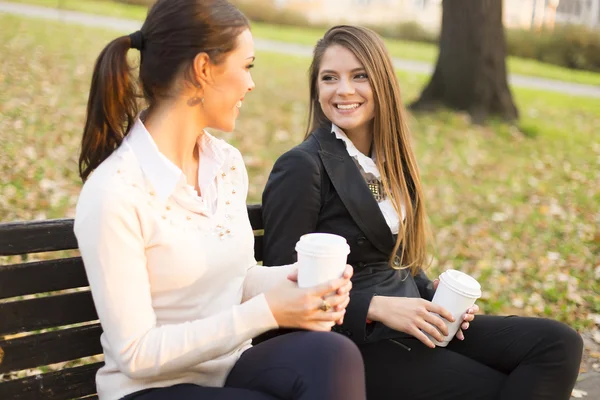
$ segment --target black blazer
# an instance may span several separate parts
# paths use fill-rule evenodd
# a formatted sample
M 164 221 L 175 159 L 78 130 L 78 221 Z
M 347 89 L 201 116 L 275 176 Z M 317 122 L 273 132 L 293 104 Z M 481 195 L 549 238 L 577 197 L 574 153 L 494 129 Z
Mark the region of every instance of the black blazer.
M 367 312 L 373 295 L 408 297 L 420 297 L 430 300 L 433 296 L 433 284 L 422 271 L 414 277 L 406 270 L 395 270 L 390 267 L 388 261 L 393 249 L 396 237 L 392 234 L 376 202 L 358 168 L 347 152 L 345 144 L 332 133 L 330 127 L 315 130 L 307 140 L 281 156 L 276 162 L 268 180 L 263 196 L 264 248 L 264 265 L 273 266 L 294 263 L 296 259 L 295 244 L 303 234 L 314 232 L 332 233 L 345 237 L 351 249 L 347 262 L 354 267 L 353 286 L 343 325 L 334 327 L 334 330 L 347 336 L 359 344 L 390 338 L 408 336 L 379 323 L 366 324 Z

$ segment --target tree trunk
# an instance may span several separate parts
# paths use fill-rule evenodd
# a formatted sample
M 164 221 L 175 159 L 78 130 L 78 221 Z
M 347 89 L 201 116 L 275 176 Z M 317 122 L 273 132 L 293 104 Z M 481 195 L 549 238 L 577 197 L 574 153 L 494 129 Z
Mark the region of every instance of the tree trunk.
M 489 115 L 497 115 L 508 120 L 515 120 L 519 117 L 507 82 L 506 59 L 506 46 L 502 20 L 502 0 L 444 0 L 442 7 L 443 11 L 438 60 L 434 73 L 418 100 L 411 105 L 411 109 L 427 111 L 435 109 L 441 105 L 455 109 L 467 111 L 475 123 L 483 123 Z

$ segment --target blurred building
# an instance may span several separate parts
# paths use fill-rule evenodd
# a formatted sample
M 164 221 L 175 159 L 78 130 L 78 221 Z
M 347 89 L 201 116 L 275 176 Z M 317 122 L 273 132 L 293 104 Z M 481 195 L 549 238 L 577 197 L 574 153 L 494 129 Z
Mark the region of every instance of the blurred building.
M 381 25 L 405 22 L 416 22 L 426 29 L 437 31 L 441 25 L 441 0 L 272 0 L 277 7 L 286 9 L 301 14 L 311 22 L 331 24 L 342 22 L 362 24 L 376 24 Z M 582 24 L 592 27 L 600 27 L 600 0 L 504 0 L 504 23 L 507 28 L 531 28 L 552 27 L 557 23 L 571 23 Z
M 274 0 L 275 5 L 301 14 L 313 23 L 322 23 L 333 24 L 343 22 L 357 24 L 375 24 L 380 25 L 393 24 L 401 22 L 416 22 L 426 28 L 439 29 L 441 21 L 441 0 Z
M 556 11 L 556 23 L 573 23 L 586 25 L 590 27 L 600 28 L 600 0 L 561 0 Z
M 504 0 L 504 18 L 505 26 L 510 27 L 536 28 L 547 27 L 551 28 L 558 24 L 578 24 L 596 28 L 600 27 L 600 0 Z

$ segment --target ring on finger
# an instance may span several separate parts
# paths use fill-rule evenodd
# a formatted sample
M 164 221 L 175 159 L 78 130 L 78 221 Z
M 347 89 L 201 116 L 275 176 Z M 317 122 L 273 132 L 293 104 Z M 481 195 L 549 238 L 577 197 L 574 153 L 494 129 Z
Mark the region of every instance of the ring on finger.
M 325 312 L 326 312 L 330 311 L 332 307 L 327 300 L 323 299 L 322 303 L 319 308 L 319 309 Z

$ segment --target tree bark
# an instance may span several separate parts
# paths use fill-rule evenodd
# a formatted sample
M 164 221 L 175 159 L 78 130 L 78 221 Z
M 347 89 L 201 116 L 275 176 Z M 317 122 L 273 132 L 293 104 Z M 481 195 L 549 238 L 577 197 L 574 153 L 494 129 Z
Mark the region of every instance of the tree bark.
M 506 60 L 506 45 L 502 20 L 502 0 L 443 0 L 442 11 L 442 26 L 439 47 L 439 54 L 435 70 L 428 84 L 417 101 L 410 105 L 411 109 L 419 111 L 430 111 L 442 106 L 467 111 L 475 123 L 482 123 L 491 115 L 496 115 L 508 120 L 516 120 L 518 116 L 507 81 Z

